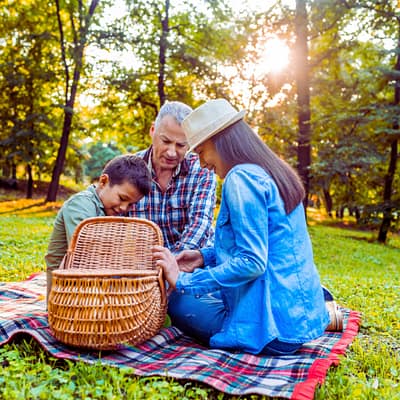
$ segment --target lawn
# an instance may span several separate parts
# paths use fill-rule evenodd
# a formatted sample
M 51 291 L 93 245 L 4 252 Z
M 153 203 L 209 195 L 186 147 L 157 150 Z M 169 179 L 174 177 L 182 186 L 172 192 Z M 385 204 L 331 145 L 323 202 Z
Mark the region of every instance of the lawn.
M 338 367 L 330 369 L 325 384 L 317 390 L 315 399 L 400 399 L 400 237 L 392 234 L 386 246 L 375 242 L 373 233 L 348 227 L 331 226 L 332 220 L 318 221 L 311 213 L 309 230 L 313 243 L 316 262 L 324 285 L 331 289 L 339 303 L 362 313 L 362 324 L 359 334 Z M 161 378 L 135 378 L 130 370 L 81 363 L 65 362 L 47 356 L 34 341 L 22 341 L 0 347 L 0 397 L 8 399 L 211 399 L 232 399 L 236 397 L 224 395 L 204 385 Z M 14 281 L 24 279 L 32 273 L 45 270 L 43 259 L 55 214 L 60 203 L 44 204 L 42 199 L 20 200 L 0 202 L 0 281 Z M 247 396 L 240 399 L 256 399 L 260 396 Z

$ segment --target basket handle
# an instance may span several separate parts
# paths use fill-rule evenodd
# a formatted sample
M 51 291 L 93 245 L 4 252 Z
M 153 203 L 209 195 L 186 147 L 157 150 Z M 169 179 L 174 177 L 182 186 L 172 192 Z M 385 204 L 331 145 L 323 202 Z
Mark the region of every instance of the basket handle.
M 68 249 L 68 253 L 74 251 L 77 242 L 81 231 L 86 225 L 104 222 L 110 222 L 133 223 L 138 223 L 146 225 L 152 228 L 156 235 L 157 244 L 163 246 L 163 238 L 162 233 L 158 225 L 152 221 L 144 218 L 125 217 L 115 216 L 99 216 L 95 217 L 90 217 L 83 220 L 77 225 L 72 235 L 70 243 Z
M 159 268 L 158 281 L 160 287 L 161 295 L 161 304 L 163 307 L 167 305 L 167 297 L 166 293 L 165 282 L 163 276 L 163 272 L 162 268 Z
M 66 269 L 70 261 L 71 252 L 69 251 L 67 251 L 67 252 L 64 256 L 61 263 L 60 264 L 58 268 L 59 269 Z

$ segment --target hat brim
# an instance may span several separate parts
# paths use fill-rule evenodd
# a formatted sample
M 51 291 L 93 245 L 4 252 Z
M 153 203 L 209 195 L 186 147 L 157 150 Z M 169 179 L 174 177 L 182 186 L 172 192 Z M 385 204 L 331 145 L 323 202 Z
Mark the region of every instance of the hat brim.
M 223 124 L 214 129 L 211 130 L 208 134 L 204 136 L 200 139 L 195 142 L 194 144 L 190 145 L 188 152 L 192 152 L 195 148 L 204 142 L 231 125 L 232 125 L 237 122 L 243 118 L 246 112 L 246 110 L 242 110 L 238 112 Z

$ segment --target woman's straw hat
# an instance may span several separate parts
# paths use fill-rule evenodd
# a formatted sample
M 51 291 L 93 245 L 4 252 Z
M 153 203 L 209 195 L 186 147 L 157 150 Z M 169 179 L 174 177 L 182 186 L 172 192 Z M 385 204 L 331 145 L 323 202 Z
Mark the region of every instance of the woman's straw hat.
M 191 112 L 182 122 L 182 127 L 186 135 L 190 147 L 189 151 L 193 150 L 199 145 L 219 132 L 243 118 L 245 114 L 246 110 L 238 111 L 225 99 L 216 99 L 208 101 Z

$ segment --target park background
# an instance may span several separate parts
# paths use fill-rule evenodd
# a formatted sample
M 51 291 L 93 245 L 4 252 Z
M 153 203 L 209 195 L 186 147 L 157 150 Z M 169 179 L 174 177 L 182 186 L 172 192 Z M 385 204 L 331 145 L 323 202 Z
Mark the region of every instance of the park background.
M 137 0 L 106 1 L 102 0 L 0 0 L 0 185 L 0 265 L 2 281 L 25 279 L 31 273 L 44 268 L 43 258 L 55 213 L 66 197 L 95 180 L 106 161 L 116 155 L 145 148 L 150 143 L 149 128 L 160 106 L 168 100 L 179 100 L 195 107 L 210 98 L 225 97 L 239 109 L 247 109 L 245 119 L 269 146 L 298 170 L 307 190 L 307 214 L 317 262 L 324 283 L 333 289 L 341 304 L 363 312 L 363 323 L 359 337 L 342 367 L 328 376 L 328 384 L 316 395 L 320 398 L 399 398 L 400 363 L 399 359 L 400 179 L 398 165 L 400 98 L 400 9 L 398 1 L 358 0 L 235 1 Z M 36 363 L 39 350 L 31 345 L 2 349 L 4 359 L 14 353 L 15 368 L 26 371 Z M 15 386 L 15 398 L 21 398 L 21 377 L 6 367 L 0 387 Z M 220 397 L 198 389 L 203 398 Z M 43 367 L 53 363 L 43 356 Z

